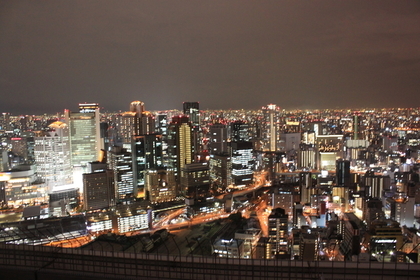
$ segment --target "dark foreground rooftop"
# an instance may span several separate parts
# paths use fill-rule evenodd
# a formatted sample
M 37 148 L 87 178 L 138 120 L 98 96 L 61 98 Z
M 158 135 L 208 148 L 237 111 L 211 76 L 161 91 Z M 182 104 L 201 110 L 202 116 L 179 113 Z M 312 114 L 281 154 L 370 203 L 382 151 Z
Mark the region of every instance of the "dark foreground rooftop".
M 316 262 L 283 260 L 232 259 L 222 258 L 191 256 L 185 257 L 174 255 L 137 254 L 120 252 L 90 251 L 57 247 L 0 244 L 0 270 L 5 279 L 45 280 L 54 279 L 66 280 L 75 279 L 83 280 L 92 279 L 144 279 L 153 280 L 161 279 L 165 280 L 176 279 L 219 279 L 238 279 L 242 280 L 273 279 L 357 279 L 361 280 L 390 279 L 417 279 L 420 272 L 420 265 L 407 263 L 349 262 L 336 262 L 320 261 Z

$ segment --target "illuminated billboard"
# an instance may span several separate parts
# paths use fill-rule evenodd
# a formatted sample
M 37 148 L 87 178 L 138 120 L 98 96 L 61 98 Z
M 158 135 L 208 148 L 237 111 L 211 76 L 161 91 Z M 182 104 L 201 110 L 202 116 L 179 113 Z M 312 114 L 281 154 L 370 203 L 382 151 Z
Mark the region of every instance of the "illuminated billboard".
M 337 152 L 342 151 L 343 147 L 342 135 L 319 135 L 316 140 L 317 148 L 318 146 L 318 151 L 322 153 L 326 153 Z

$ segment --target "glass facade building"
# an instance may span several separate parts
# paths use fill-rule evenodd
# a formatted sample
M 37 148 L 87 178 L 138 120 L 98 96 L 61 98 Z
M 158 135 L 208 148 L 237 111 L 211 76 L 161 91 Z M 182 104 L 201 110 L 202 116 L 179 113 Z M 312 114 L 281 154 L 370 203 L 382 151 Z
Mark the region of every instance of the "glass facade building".
M 96 108 L 94 112 L 89 111 L 84 113 L 80 112 L 70 112 L 69 110 L 65 110 L 65 121 L 69 127 L 70 133 L 70 139 L 72 163 L 75 166 L 84 166 L 89 162 L 97 160 L 99 150 L 103 148 L 100 138 L 100 123 L 99 108 Z

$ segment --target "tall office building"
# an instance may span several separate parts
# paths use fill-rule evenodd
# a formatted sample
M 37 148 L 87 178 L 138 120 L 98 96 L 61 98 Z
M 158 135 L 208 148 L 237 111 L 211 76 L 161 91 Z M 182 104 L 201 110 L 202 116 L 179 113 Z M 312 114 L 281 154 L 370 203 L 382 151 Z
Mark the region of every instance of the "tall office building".
M 192 130 L 191 134 L 194 152 L 194 162 L 199 160 L 204 161 L 208 154 L 204 149 L 202 144 L 203 134 L 201 127 L 200 119 L 199 102 L 183 102 L 183 114 L 188 116 L 189 120 Z
M 173 170 L 157 169 L 149 169 L 145 171 L 145 197 L 152 203 L 161 203 L 175 200 L 177 196 L 177 191 L 175 178 Z
M 131 143 L 133 136 L 140 135 L 144 135 L 151 134 L 155 133 L 155 119 L 154 115 L 147 111 L 145 111 L 144 103 L 140 101 L 134 101 L 130 103 L 130 110 L 114 117 L 114 122 L 117 129 L 118 134 L 121 139 L 124 148 L 131 152 Z
M 354 115 L 352 118 L 353 137 L 354 140 L 363 139 L 364 132 L 363 129 L 363 117 L 359 115 Z
M 290 253 L 289 247 L 288 228 L 288 215 L 286 215 L 284 209 L 278 208 L 272 211 L 268 218 L 268 226 L 269 234 L 268 232 L 269 241 L 272 245 L 271 257 L 283 257 L 281 256 L 287 257 Z
M 350 177 L 350 161 L 340 159 L 336 161 L 336 182 L 337 186 L 342 187 L 349 187 L 350 185 L 351 178 Z
M 346 150 L 345 151 L 345 158 L 351 162 L 351 166 L 356 166 L 361 164 L 365 165 L 369 163 L 367 162 L 368 158 L 368 147 L 370 146 L 370 142 L 366 140 L 347 140 L 345 143 Z
M 222 124 L 214 124 L 212 125 L 211 125 L 209 130 L 210 134 L 209 141 L 210 139 L 209 147 L 210 145 L 210 154 L 227 154 L 228 152 L 228 140 L 227 129 L 226 125 Z
M 280 208 L 284 209 L 285 213 L 286 214 L 291 217 L 293 217 L 293 208 L 294 204 L 293 189 L 290 185 L 283 185 L 279 186 L 274 186 L 270 188 L 271 204 L 271 205 L 273 209 Z
M 41 132 L 39 136 L 34 137 L 35 144 L 34 149 L 35 160 L 37 167 L 37 173 L 38 177 L 41 181 L 45 182 L 49 189 L 49 191 L 53 191 L 56 187 L 68 185 L 72 184 L 73 180 L 73 172 L 70 153 L 69 130 L 67 124 L 58 121 L 49 125 L 50 132 Z
M 168 148 L 167 141 L 167 131 L 168 125 L 167 118 L 168 120 L 168 115 L 163 113 L 160 113 L 156 115 L 155 128 L 156 134 L 162 135 L 162 157 L 164 162 L 168 162 L 167 146 Z
M 134 135 L 140 135 L 140 119 L 136 114 L 136 112 L 125 112 L 120 115 L 118 115 L 114 116 L 114 120 L 116 125 L 118 135 L 121 140 L 124 147 L 127 148 L 131 149 L 131 140 Z
M 236 142 L 247 141 L 251 141 L 250 128 L 249 124 L 243 121 L 235 121 L 231 123 L 229 127 L 230 131 L 229 132 L 231 141 Z
M 79 103 L 79 112 L 82 113 L 94 113 L 99 109 L 99 105 L 96 103 Z
M 105 209 L 115 205 L 115 193 L 114 178 L 114 174 L 112 170 L 103 170 L 105 171 L 100 171 L 88 173 L 83 174 L 83 206 L 84 210 L 88 211 L 90 210 Z
M 130 200 L 134 199 L 137 195 L 137 188 L 133 181 L 132 155 L 131 153 L 127 152 L 124 148 L 120 147 L 112 147 L 110 151 L 108 151 L 108 159 L 109 169 L 113 170 L 116 196 L 117 202 L 121 202 Z
M 284 156 L 281 160 L 280 164 L 280 168 L 291 168 L 295 169 L 297 164 L 300 144 L 302 136 L 300 132 L 297 132 L 293 133 L 281 133 L 280 138 L 278 146 L 278 150 L 285 154 L 284 155 Z
M 232 166 L 231 157 L 229 154 L 225 154 L 219 155 L 211 154 L 209 162 L 210 172 L 210 178 L 212 183 L 214 187 L 217 192 L 221 192 L 225 190 L 228 186 L 232 184 Z
M 112 145 L 110 139 L 111 132 L 110 125 L 109 121 L 101 121 L 100 126 L 100 137 L 102 141 L 103 139 L 103 150 L 108 150 Z
M 317 153 L 315 148 L 314 145 L 308 144 L 300 144 L 298 153 L 297 158 L 297 168 L 300 169 L 306 169 L 308 170 L 317 169 L 317 161 L 316 159 Z
M 393 197 L 394 203 L 393 212 L 391 215 L 392 219 L 398 222 L 402 226 L 406 225 L 405 226 L 409 228 L 413 227 L 416 219 L 415 219 L 414 215 L 415 213 L 414 208 L 415 210 L 415 202 L 413 198 L 409 198 L 403 194 L 399 193 L 398 193 Z
M 10 151 L 14 154 L 12 155 L 19 157 L 21 163 L 29 164 L 33 164 L 34 162 L 34 140 L 33 133 L 31 133 L 32 135 L 17 137 L 11 137 L 10 139 L 12 147 Z
M 145 197 L 145 192 L 144 188 L 145 186 L 145 171 L 151 169 L 155 170 L 163 167 L 162 148 L 162 136 L 155 134 L 150 134 L 146 135 L 140 135 L 132 137 L 132 143 L 133 165 L 133 178 L 135 187 L 137 187 L 137 197 Z
M 388 176 L 380 175 L 376 175 L 372 170 L 368 171 L 361 177 L 362 185 L 365 189 L 365 191 L 366 197 L 377 198 L 381 198 L 383 194 L 383 191 L 389 189 L 391 184 L 391 178 Z
M 364 225 L 362 221 L 353 213 L 344 213 L 341 220 L 339 221 L 338 228 L 338 233 L 342 236 L 342 240 L 339 247 L 340 252 L 344 256 L 345 260 L 351 260 L 353 255 L 359 255 L 361 250 L 360 245 L 362 240 L 361 231 L 363 234 Z
M 134 101 L 130 103 L 130 112 L 134 112 L 137 116 L 141 116 L 145 111 L 144 102 L 138 101 Z
M 230 142 L 231 153 L 232 183 L 237 186 L 242 186 L 247 185 L 252 183 L 253 175 L 254 161 L 252 142 Z
M 147 111 L 146 111 L 142 114 L 141 119 L 141 126 L 140 135 L 153 134 L 155 133 L 155 117 L 151 112 Z
M 88 103 L 79 105 L 80 112 L 71 112 L 66 109 L 65 112 L 65 121 L 69 128 L 70 134 L 70 146 L 72 162 L 73 166 L 86 166 L 88 162 L 97 160 L 99 152 L 103 147 L 103 142 L 100 136 L 100 124 L 99 105 L 95 103 Z
M 177 182 L 179 183 L 182 176 L 182 170 L 186 164 L 191 164 L 194 160 L 194 143 L 192 135 L 192 129 L 191 125 L 187 116 L 174 116 L 172 120 L 168 127 L 168 166 L 174 170 Z
M 168 118 L 167 114 L 162 113 L 158 113 L 156 116 L 155 127 L 155 131 L 156 133 L 166 137 L 167 131 L 167 118 Z
M 200 124 L 200 119 L 199 102 L 184 102 L 183 105 L 183 114 L 189 117 L 191 124 L 194 129 L 195 130 L 199 130 Z
M 326 125 L 327 126 L 326 122 L 321 120 L 315 119 L 316 120 L 311 120 L 305 124 L 305 130 L 310 131 L 314 133 L 315 137 L 317 137 L 320 135 L 325 135 L 327 131 Z
M 274 104 L 270 104 L 262 108 L 263 116 L 261 126 L 261 141 L 262 147 L 261 147 L 263 151 L 269 151 L 273 152 L 278 150 L 279 134 L 280 116 L 279 112 L 279 108 Z
M 210 183 L 210 176 L 209 167 L 207 163 L 199 163 L 195 163 L 185 164 L 181 171 L 182 171 L 182 177 L 181 175 L 179 194 L 184 196 L 190 198 L 198 199 L 207 197 L 209 195 Z
M 305 204 L 310 203 L 312 194 L 315 194 L 315 189 L 313 184 L 313 180 L 312 173 L 310 172 L 300 172 L 299 175 L 300 195 L 300 200 L 301 204 Z
M 252 178 L 254 161 L 252 153 L 252 143 L 250 142 L 249 125 L 242 121 L 234 121 L 227 127 L 223 124 L 216 124 L 211 127 L 210 132 L 210 177 L 214 186 L 217 190 L 221 191 L 233 183 L 240 185 L 248 184 Z M 241 149 L 244 149 L 244 153 L 242 153 Z M 245 168 L 241 163 L 245 163 Z M 235 163 L 233 166 L 232 158 Z
M 252 183 L 253 175 L 254 168 L 255 164 L 253 144 L 250 140 L 250 137 L 248 132 L 249 126 L 247 123 L 240 121 L 236 121 L 230 124 L 230 138 L 231 140 L 228 144 L 229 154 L 230 158 L 230 162 L 229 166 L 231 169 L 231 181 L 234 185 L 239 186 L 247 185 Z

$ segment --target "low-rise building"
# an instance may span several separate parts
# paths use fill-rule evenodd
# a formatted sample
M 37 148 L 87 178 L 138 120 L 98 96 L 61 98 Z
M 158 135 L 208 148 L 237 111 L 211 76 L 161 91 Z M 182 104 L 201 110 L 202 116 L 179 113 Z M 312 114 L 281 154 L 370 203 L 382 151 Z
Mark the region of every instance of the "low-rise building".
M 33 165 L 20 165 L 9 171 L 0 172 L 0 204 L 4 207 L 11 207 L 16 208 L 22 206 L 33 205 L 45 203 L 48 203 L 48 188 L 44 183 L 37 181 L 35 170 Z
M 213 254 L 217 255 L 218 257 L 231 258 L 244 258 L 245 254 L 244 249 L 244 244 L 245 244 L 244 240 L 238 239 L 226 239 L 220 238 L 213 243 Z

